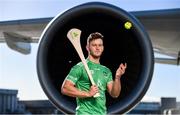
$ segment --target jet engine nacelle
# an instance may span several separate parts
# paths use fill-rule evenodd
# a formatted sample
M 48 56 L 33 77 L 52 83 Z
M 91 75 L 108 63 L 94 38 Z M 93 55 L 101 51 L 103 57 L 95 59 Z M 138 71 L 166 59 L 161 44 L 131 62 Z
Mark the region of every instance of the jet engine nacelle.
M 142 98 L 146 92 L 150 84 L 152 77 L 154 65 L 154 58 L 152 45 L 148 36 L 146 32 L 142 26 L 136 18 L 129 13 L 115 6 L 109 4 L 96 2 L 91 2 L 74 7 L 61 14 L 54 18 L 46 28 L 42 34 L 39 46 L 37 57 L 37 70 L 40 83 L 44 91 L 50 100 L 58 109 L 64 113 L 75 113 L 76 103 L 75 98 L 69 97 L 61 94 L 61 86 L 66 76 L 69 72 L 72 66 L 78 63 L 81 60 L 70 42 L 67 38 L 67 32 L 72 28 L 77 28 L 82 30 L 81 39 L 81 43 L 82 47 L 85 57 L 87 57 L 87 52 L 85 48 L 87 38 L 90 33 L 95 32 L 99 32 L 103 34 L 104 38 L 104 45 L 105 47 L 104 52 L 101 58 L 101 64 L 106 66 L 112 70 L 113 77 L 120 63 L 127 63 L 127 68 L 126 72 L 121 79 L 122 89 L 121 93 L 119 97 L 115 99 L 111 98 L 107 93 L 107 105 L 108 113 L 124 113 L 128 111 L 134 107 Z M 131 26 L 125 27 L 125 22 L 130 22 Z

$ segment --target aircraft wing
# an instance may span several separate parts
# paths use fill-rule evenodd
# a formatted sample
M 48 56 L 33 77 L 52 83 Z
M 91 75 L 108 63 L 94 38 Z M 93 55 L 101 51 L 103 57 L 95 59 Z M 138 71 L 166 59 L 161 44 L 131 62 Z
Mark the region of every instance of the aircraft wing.
M 29 54 L 31 51 L 31 47 L 30 43 L 38 43 L 40 36 L 46 26 L 52 18 L 41 18 L 37 19 L 30 19 L 22 20 L 6 21 L 0 22 L 0 42 L 6 42 L 9 48 L 10 48 L 23 54 Z
M 143 24 L 149 35 L 153 45 L 154 51 L 155 52 L 166 55 L 167 55 L 173 58 L 155 58 L 155 61 L 158 63 L 179 65 L 180 59 L 180 9 L 169 9 L 165 10 L 161 10 L 143 11 L 137 11 L 129 12 L 133 15 Z M 38 43 L 38 41 L 43 30 L 53 17 L 48 18 L 30 19 L 24 20 L 6 21 L 0 22 L 0 42 L 6 42 L 7 44 L 10 48 L 15 50 L 24 54 L 29 54 L 30 52 L 30 43 Z
M 166 10 L 162 10 L 146 11 L 131 12 L 133 15 L 137 17 L 144 26 L 147 31 L 149 35 L 153 45 L 154 51 L 155 52 L 166 55 L 170 56 L 171 58 L 164 59 L 162 58 L 155 58 L 156 62 L 161 63 L 172 64 L 179 65 L 180 59 L 180 9 L 170 9 Z

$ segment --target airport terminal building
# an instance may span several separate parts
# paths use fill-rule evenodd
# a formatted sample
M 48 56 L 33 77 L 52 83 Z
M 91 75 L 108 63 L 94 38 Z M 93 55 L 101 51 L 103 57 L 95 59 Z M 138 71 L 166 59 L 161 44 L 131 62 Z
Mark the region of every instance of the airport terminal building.
M 0 114 L 13 113 L 21 113 L 25 112 L 25 105 L 19 101 L 18 96 L 17 98 L 18 90 L 1 89 L 0 90 Z
M 19 114 L 53 114 L 62 113 L 56 109 L 48 100 L 40 100 L 26 101 L 22 101 L 17 98 L 18 90 L 0 89 L 0 114 L 14 114 L 12 113 Z M 161 97 L 161 102 L 140 102 L 135 108 L 131 110 L 128 114 L 180 114 L 180 102 L 176 102 L 176 98 L 169 97 L 163 97 L 162 99 Z

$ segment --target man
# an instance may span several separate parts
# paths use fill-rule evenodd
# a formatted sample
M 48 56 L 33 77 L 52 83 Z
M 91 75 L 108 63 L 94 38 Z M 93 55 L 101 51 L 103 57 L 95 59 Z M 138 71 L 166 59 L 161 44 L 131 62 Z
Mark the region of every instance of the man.
M 125 73 L 125 70 L 127 66 L 127 64 L 120 64 L 120 65 L 116 72 L 114 82 L 112 79 L 112 74 L 110 70 L 106 67 L 100 64 L 100 58 L 102 54 L 104 49 L 103 42 L 103 37 L 100 33 L 96 32 L 91 34 L 90 34 L 87 40 L 87 43 L 86 48 L 88 52 L 88 57 L 86 60 L 89 68 L 91 72 L 96 85 L 91 85 L 91 83 L 88 77 L 85 69 L 82 63 L 83 62 L 80 62 L 72 68 L 70 72 L 67 76 L 62 86 L 61 91 L 64 94 L 72 97 L 76 97 L 77 103 L 76 114 L 105 114 L 107 113 L 105 91 L 107 90 L 112 97 L 116 98 L 120 95 L 121 89 L 121 84 L 120 80 L 121 76 Z M 93 97 L 96 93 L 100 93 L 100 97 Z

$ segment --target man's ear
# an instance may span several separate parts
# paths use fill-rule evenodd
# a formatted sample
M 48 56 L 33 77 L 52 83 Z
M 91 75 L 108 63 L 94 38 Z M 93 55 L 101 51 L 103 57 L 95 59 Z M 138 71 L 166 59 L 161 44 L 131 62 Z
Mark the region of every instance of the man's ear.
M 87 43 L 86 48 L 86 49 L 89 53 L 89 45 Z

